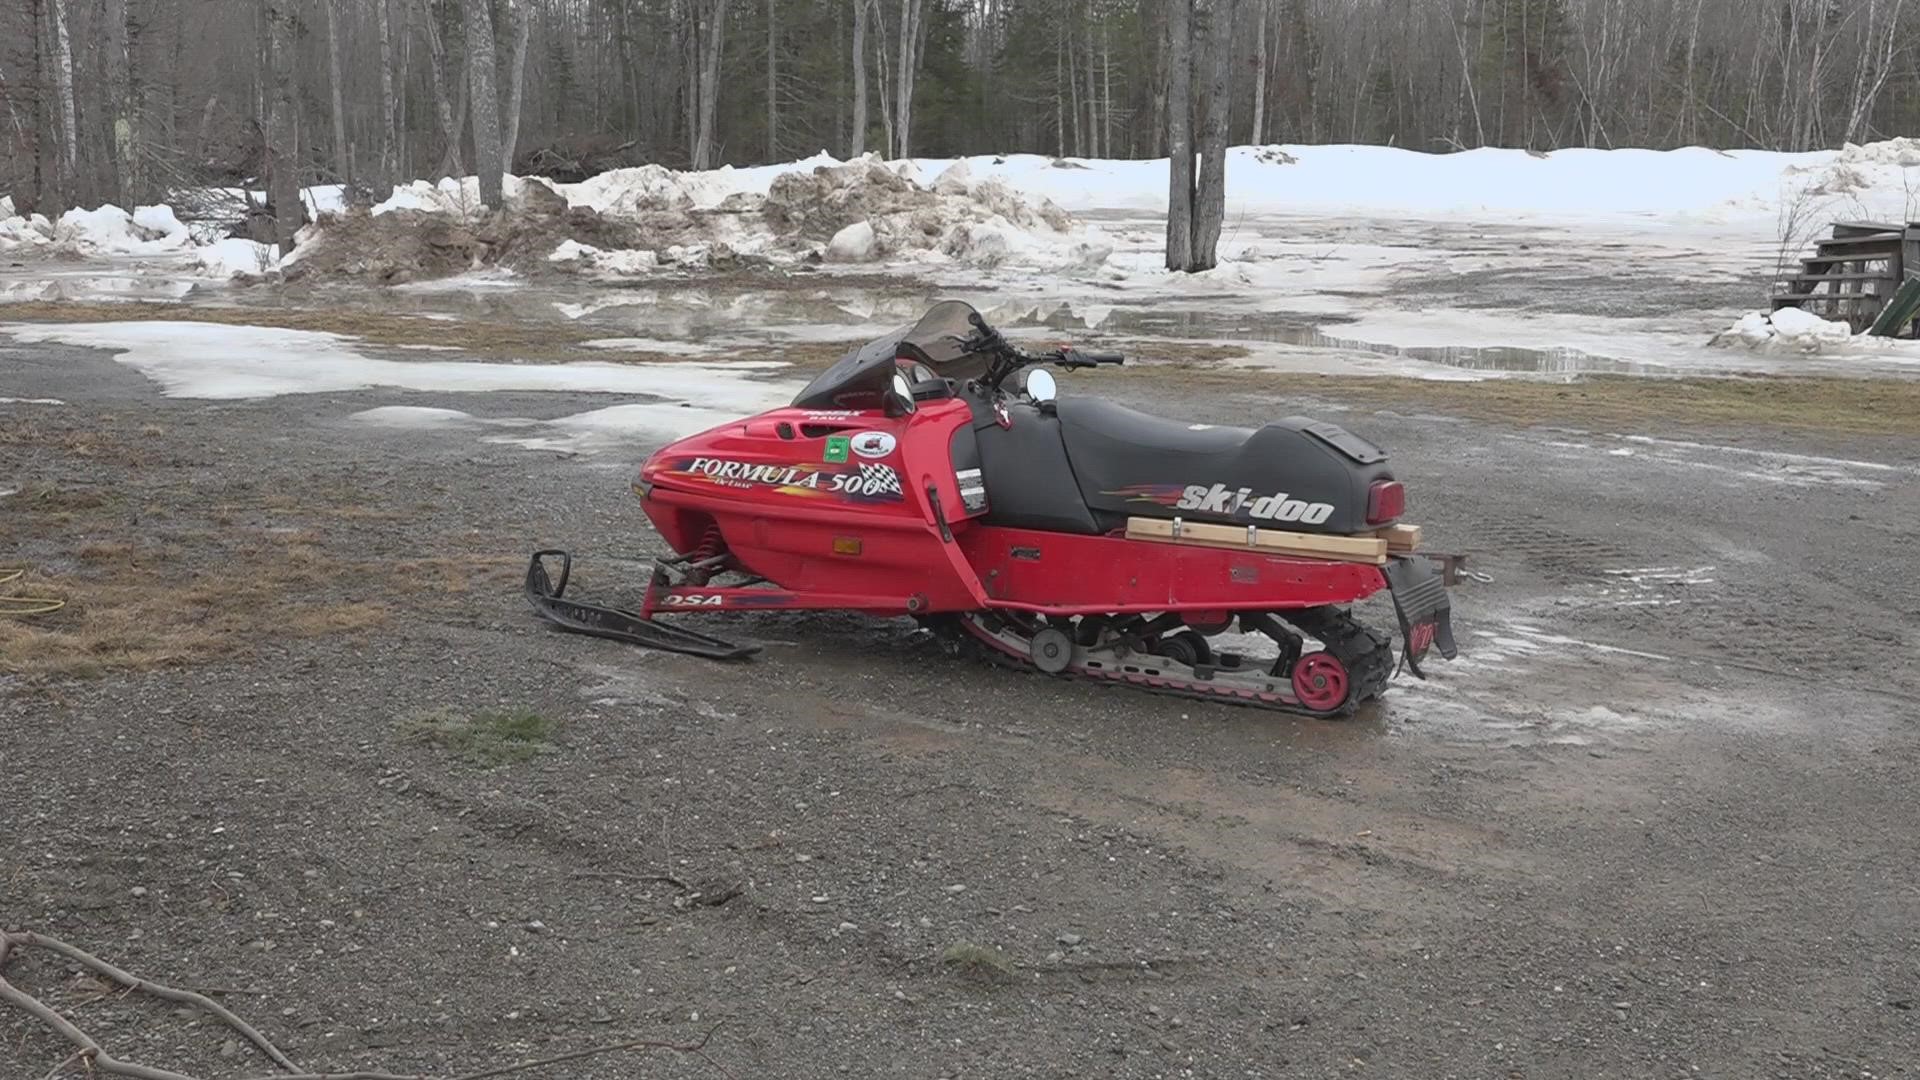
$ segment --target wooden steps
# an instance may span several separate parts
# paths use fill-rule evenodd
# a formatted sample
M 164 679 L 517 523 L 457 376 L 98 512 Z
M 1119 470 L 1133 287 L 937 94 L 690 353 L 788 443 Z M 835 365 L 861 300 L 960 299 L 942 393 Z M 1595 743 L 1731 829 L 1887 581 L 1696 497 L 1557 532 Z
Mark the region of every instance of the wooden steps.
M 1920 223 L 1908 225 L 1845 220 L 1832 225 L 1831 235 L 1818 241 L 1816 253 L 1800 259 L 1798 270 L 1777 280 L 1770 304 L 1774 310 L 1795 306 L 1826 318 L 1847 322 L 1856 333 L 1891 325 L 1880 317 L 1888 311 L 1888 302 L 1910 272 L 1920 276 Z

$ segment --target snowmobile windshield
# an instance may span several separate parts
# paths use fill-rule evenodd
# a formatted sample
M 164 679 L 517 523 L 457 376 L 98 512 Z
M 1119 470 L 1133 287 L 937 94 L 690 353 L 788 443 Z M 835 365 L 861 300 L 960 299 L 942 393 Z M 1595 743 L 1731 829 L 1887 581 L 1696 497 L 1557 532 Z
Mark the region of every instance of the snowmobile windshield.
M 871 409 L 883 407 L 898 360 L 908 359 L 936 366 L 952 365 L 970 355 L 961 343 L 975 332 L 970 319 L 977 313 L 970 305 L 959 301 L 944 301 L 933 306 L 917 323 L 888 333 L 848 352 L 811 382 L 793 399 L 793 407 L 816 409 Z
M 970 352 L 963 343 L 974 335 L 975 331 L 972 321 L 978 314 L 971 305 L 958 301 L 944 301 L 936 304 L 902 335 L 900 345 L 901 353 L 911 359 L 936 366 L 942 366 L 965 358 Z

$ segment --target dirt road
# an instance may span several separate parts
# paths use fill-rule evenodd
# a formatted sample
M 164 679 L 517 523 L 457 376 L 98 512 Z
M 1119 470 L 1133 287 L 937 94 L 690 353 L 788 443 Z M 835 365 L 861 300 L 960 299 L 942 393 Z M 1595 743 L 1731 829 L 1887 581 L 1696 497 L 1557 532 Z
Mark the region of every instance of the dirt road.
M 444 397 L 380 390 L 216 403 L 170 399 L 103 352 L 0 341 L 0 394 L 66 404 L 0 404 L 0 549 L 77 602 L 123 616 L 63 642 L 9 637 L 0 680 L 0 923 L 51 931 L 154 979 L 248 990 L 226 998 L 306 1066 L 454 1072 L 626 1038 L 711 1039 L 708 1061 L 666 1054 L 588 1059 L 551 1076 L 1150 1077 L 1784 1077 L 1913 1075 L 1920 1057 L 1920 812 L 1917 808 L 1920 596 L 1906 551 L 1920 520 L 1920 438 L 1653 422 L 1521 424 L 1324 388 L 1315 402 L 1118 377 L 1114 396 L 1197 420 L 1249 422 L 1278 411 L 1321 411 L 1389 446 L 1434 548 L 1465 551 L 1493 579 L 1456 592 L 1464 658 L 1347 723 L 1323 723 L 1014 675 L 950 660 L 906 623 L 773 616 L 726 629 L 769 645 L 759 661 L 726 668 L 546 631 L 516 596 L 524 552 L 542 544 L 579 550 L 585 590 L 631 595 L 651 539 L 625 485 L 645 446 L 570 459 L 457 431 L 372 429 L 349 418 L 376 405 L 447 405 Z M 269 1072 L 206 1019 L 110 996 L 36 954 L 10 963 L 7 976 L 69 1010 L 122 1056 L 221 1078 Z M 39 1077 L 69 1051 L 16 1012 L 0 1009 L 0 1077 Z M 595 394 L 474 394 L 458 406 L 481 416 L 553 417 L 607 404 Z

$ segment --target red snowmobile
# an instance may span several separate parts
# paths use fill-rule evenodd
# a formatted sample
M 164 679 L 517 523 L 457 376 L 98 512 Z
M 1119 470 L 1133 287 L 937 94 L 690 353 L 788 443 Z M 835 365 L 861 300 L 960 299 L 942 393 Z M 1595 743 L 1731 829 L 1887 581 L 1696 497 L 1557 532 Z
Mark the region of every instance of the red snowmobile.
M 1386 588 L 1397 614 L 1405 664 L 1417 675 L 1430 649 L 1454 657 L 1448 591 L 1434 563 L 1408 549 L 1417 529 L 1399 524 L 1405 496 L 1377 447 L 1335 425 L 1294 416 L 1254 430 L 1168 421 L 1092 397 L 1060 396 L 1045 363 L 1072 370 L 1121 363 L 1123 358 L 1064 348 L 1029 355 L 1009 342 L 966 303 L 939 302 L 914 325 L 855 348 L 810 383 L 791 404 L 674 442 L 649 458 L 634 486 L 644 510 L 677 556 L 656 563 L 638 612 L 579 602 L 564 596 L 571 558 L 559 550 L 534 555 L 525 588 L 539 614 L 568 630 L 717 659 L 741 659 L 758 650 L 655 620 L 660 614 L 827 609 L 912 617 L 993 658 L 1061 674 L 1322 716 L 1343 715 L 1382 691 L 1395 667 L 1391 638 L 1357 623 L 1346 606 Z M 1258 658 L 1214 647 L 1237 626 L 1237 639 L 1266 638 L 1273 651 Z

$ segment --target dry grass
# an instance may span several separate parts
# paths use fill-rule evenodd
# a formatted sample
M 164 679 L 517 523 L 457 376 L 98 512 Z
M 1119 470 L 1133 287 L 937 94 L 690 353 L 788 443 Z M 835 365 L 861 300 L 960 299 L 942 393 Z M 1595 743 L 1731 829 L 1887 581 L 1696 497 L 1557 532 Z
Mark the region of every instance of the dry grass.
M 241 654 L 265 641 L 372 632 L 395 617 L 401 604 L 450 609 L 463 605 L 474 589 L 506 590 L 521 572 L 518 558 L 455 551 L 426 559 L 384 560 L 358 546 L 357 529 L 333 524 L 403 516 L 394 508 L 365 501 L 367 493 L 343 487 L 273 490 L 237 503 L 225 494 L 216 501 L 188 484 L 155 488 L 150 476 L 127 470 L 142 486 L 138 505 L 112 492 L 116 485 L 101 461 L 122 459 L 127 441 L 149 438 L 140 428 L 120 434 L 107 418 L 98 418 L 84 445 L 57 431 L 41 432 L 34 452 L 51 455 L 52 473 L 86 475 L 97 487 L 44 486 L 9 497 L 0 513 L 0 551 L 44 553 L 6 593 L 63 600 L 63 609 L 42 615 L 0 618 L 0 673 L 34 678 L 79 677 L 198 663 Z M 80 447 L 100 452 L 90 459 Z
M 1691 428 L 1762 428 L 1858 435 L 1920 435 L 1920 381 L 1821 377 L 1787 377 L 1651 379 L 1600 374 L 1566 384 L 1524 379 L 1498 379 L 1468 382 L 1247 371 L 1177 364 L 1132 368 L 1116 374 L 1119 379 L 1150 385 L 1178 384 L 1257 394 L 1310 396 L 1345 403 L 1449 414 L 1521 425 L 1551 424 L 1641 432 Z

